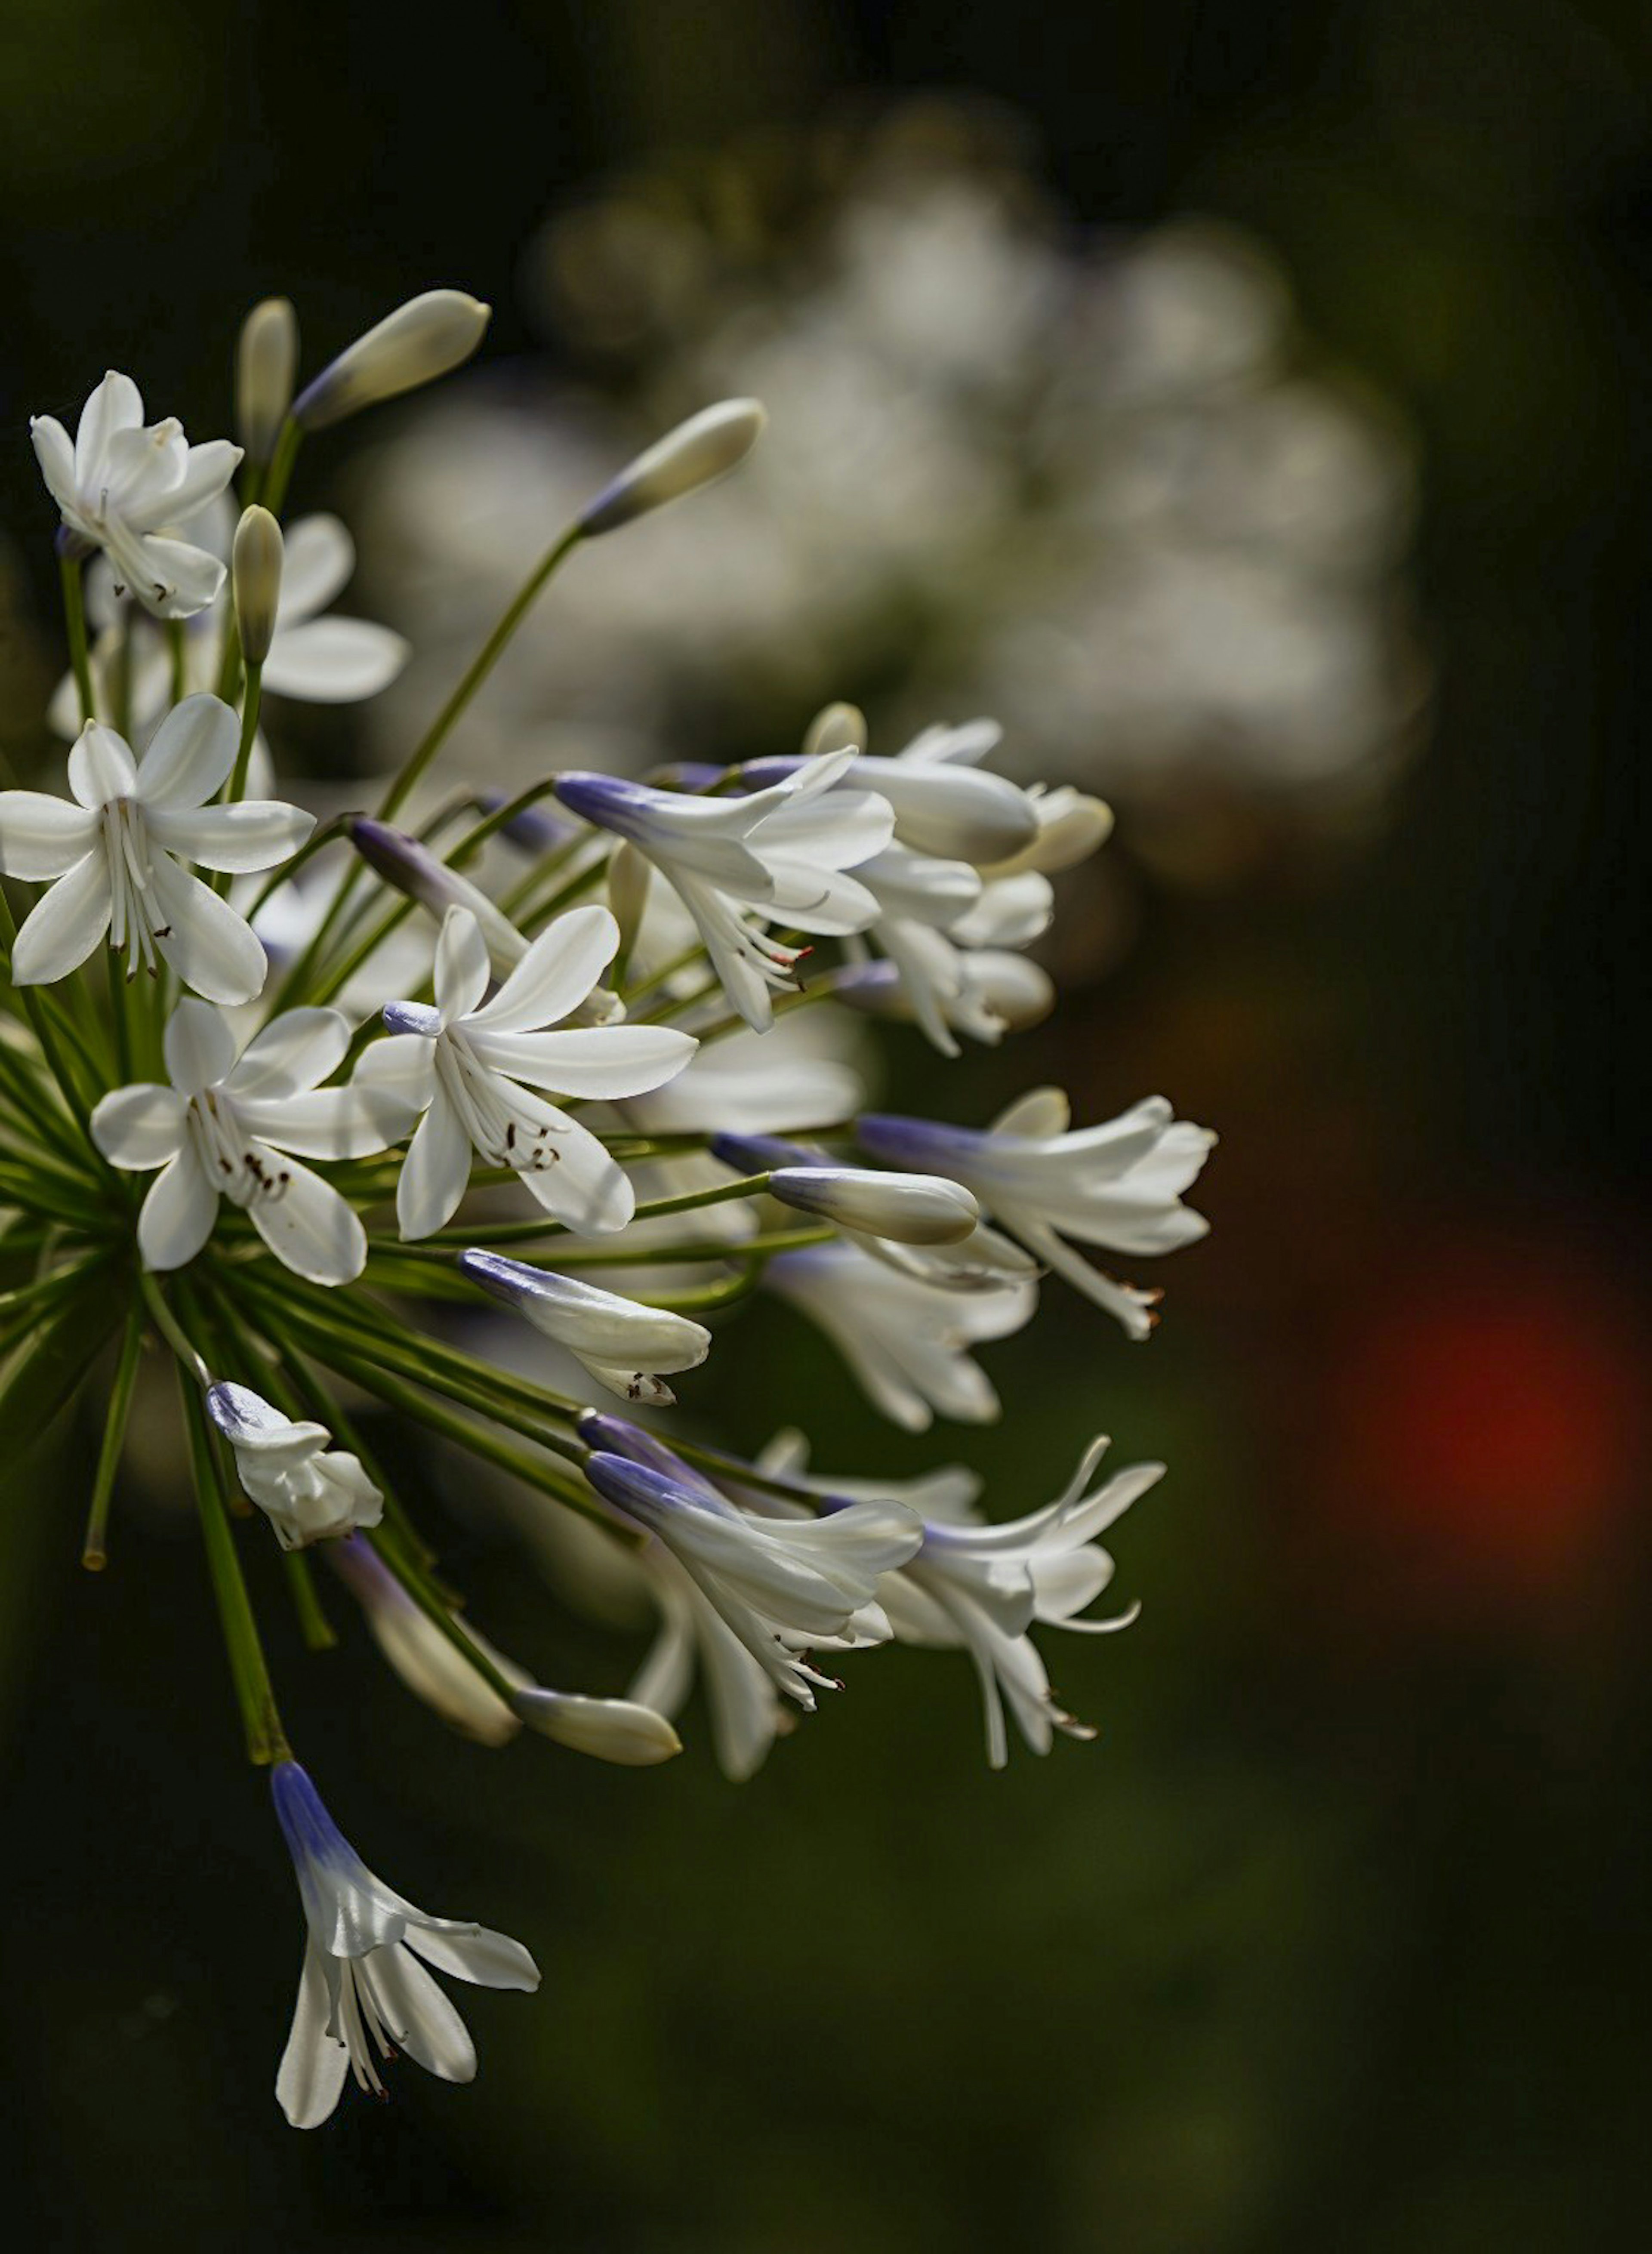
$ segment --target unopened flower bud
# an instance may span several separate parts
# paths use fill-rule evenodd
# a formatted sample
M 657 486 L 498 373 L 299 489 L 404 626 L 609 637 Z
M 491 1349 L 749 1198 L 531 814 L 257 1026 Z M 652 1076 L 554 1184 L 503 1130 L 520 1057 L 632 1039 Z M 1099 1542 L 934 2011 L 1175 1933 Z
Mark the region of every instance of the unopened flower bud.
M 654 1308 L 567 1276 L 486 1250 L 472 1249 L 463 1253 L 458 1266 L 470 1279 L 516 1311 L 543 1334 L 572 1353 L 592 1377 L 622 1397 L 654 1405 L 670 1405 L 676 1396 L 658 1373 L 684 1371 L 704 1363 L 711 1342 L 706 1327 L 673 1311 Z
M 766 411 L 755 399 L 732 399 L 710 406 L 688 419 L 634 459 L 588 504 L 578 522 L 588 538 L 610 531 L 654 509 L 707 485 L 733 469 L 751 450 L 766 421 Z
M 970 1235 L 981 1218 L 975 1197 L 958 1184 L 941 1177 L 836 1167 L 786 1168 L 776 1170 L 769 1178 L 768 1194 L 784 1204 L 854 1231 L 915 1245 L 957 1242 Z
M 382 1656 L 405 1685 L 452 1727 L 478 1742 L 496 1746 L 508 1742 L 522 1727 L 518 1716 L 439 1625 L 426 1614 L 368 1544 L 357 1535 L 326 1545 L 326 1557 L 360 1603 L 366 1623 Z M 467 1620 L 465 1633 L 507 1681 L 525 1685 L 532 1679 L 495 1648 Z
M 1065 785 L 1052 791 L 1028 794 L 1038 823 L 1037 834 L 1018 854 L 992 866 L 988 873 L 994 880 L 1031 871 L 1048 875 L 1076 866 L 1100 848 L 1112 833 L 1115 817 L 1105 802 Z
M 646 906 L 652 873 L 650 862 L 628 842 L 622 840 L 610 859 L 606 874 L 608 904 L 620 931 L 617 959 L 623 963 L 634 945 Z
M 802 750 L 805 759 L 848 748 L 863 749 L 868 740 L 867 725 L 864 711 L 851 704 L 838 702 L 829 704 L 817 714 L 805 734 Z
M 238 342 L 236 365 L 236 415 L 238 433 L 248 460 L 260 466 L 269 462 L 291 402 L 298 351 L 298 325 L 292 304 L 285 298 L 270 298 L 255 305 L 243 324 Z
M 465 906 L 478 919 L 495 976 L 506 976 L 528 951 L 528 943 L 480 888 L 442 861 L 422 841 L 375 818 L 358 816 L 346 825 L 351 840 L 360 855 L 386 882 L 416 901 L 440 923 L 452 906 Z
M 232 553 L 232 585 L 236 623 L 243 660 L 249 668 L 262 666 L 275 635 L 282 582 L 284 547 L 279 524 L 270 511 L 256 505 L 244 511 L 236 528 Z
M 654 1709 L 626 1699 L 590 1698 L 535 1687 L 517 1690 L 513 1701 L 517 1715 L 532 1729 L 570 1748 L 623 1766 L 652 1766 L 668 1760 L 682 1751 L 682 1741 L 668 1719 Z
M 440 377 L 466 361 L 479 346 L 491 317 L 491 307 L 460 291 L 444 289 L 426 292 L 403 304 L 340 354 L 307 388 L 292 408 L 293 418 L 309 432 L 326 428 L 352 414 Z

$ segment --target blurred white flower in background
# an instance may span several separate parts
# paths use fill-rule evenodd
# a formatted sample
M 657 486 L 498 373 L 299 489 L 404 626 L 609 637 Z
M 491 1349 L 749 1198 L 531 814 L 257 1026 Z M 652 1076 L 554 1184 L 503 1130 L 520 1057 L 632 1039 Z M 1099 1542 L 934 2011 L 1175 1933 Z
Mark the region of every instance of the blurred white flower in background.
M 858 695 L 884 742 L 937 710 L 995 712 L 1006 730 L 999 766 L 1029 781 L 1054 771 L 1130 805 L 1135 848 L 1170 875 L 1209 880 L 1273 832 L 1334 836 L 1371 814 L 1420 721 L 1427 675 L 1410 626 L 1404 571 L 1413 502 L 1411 453 L 1398 417 L 1354 384 L 1316 364 L 1275 262 L 1236 230 L 1194 220 L 1086 241 L 1048 208 L 990 121 L 931 104 L 892 118 L 846 155 L 840 142 L 636 177 L 549 223 L 529 273 L 564 358 L 516 364 L 423 407 L 370 465 L 362 540 L 383 605 L 411 634 L 422 656 L 374 716 L 387 759 L 416 707 L 498 612 L 555 529 L 647 432 L 737 386 L 765 398 L 770 430 L 743 476 L 626 549 L 584 554 L 560 584 L 556 618 L 515 646 L 468 723 L 477 753 L 526 780 L 556 765 L 623 766 L 790 749 L 799 715 L 830 697 Z

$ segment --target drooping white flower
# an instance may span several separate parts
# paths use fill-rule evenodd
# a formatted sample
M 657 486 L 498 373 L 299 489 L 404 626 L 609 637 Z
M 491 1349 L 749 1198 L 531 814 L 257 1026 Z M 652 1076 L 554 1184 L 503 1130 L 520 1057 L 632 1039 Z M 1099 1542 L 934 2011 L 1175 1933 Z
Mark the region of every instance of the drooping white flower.
M 598 1445 L 584 1464 L 585 1475 L 599 1494 L 667 1548 L 726 1628 L 781 1691 L 807 1711 L 814 1711 L 816 1689 L 836 1687 L 807 1662 L 810 1650 L 849 1648 L 886 1640 L 887 1625 L 876 1607 L 876 1578 L 911 1558 L 921 1537 L 920 1522 L 900 1505 L 881 1502 L 857 1503 L 825 1518 L 760 1518 L 740 1508 L 645 1435 L 634 1434 L 626 1455 Z M 620 1419 L 582 1418 L 581 1432 L 599 1442 L 612 1436 Z
M 221 1381 L 207 1389 L 207 1410 L 234 1451 L 241 1488 L 270 1519 L 283 1548 L 294 1550 L 380 1523 L 384 1498 L 353 1452 L 331 1449 L 329 1431 L 317 1422 L 291 1420 L 249 1388 Z
M 157 617 L 183 620 L 206 608 L 222 589 L 226 569 L 218 557 L 172 535 L 223 491 L 242 458 L 242 449 L 222 439 L 191 446 L 175 417 L 144 427 L 142 396 L 130 378 L 111 370 L 88 397 L 73 444 L 61 424 L 50 415 L 32 417 L 31 435 L 42 472 L 68 530 L 108 556 L 119 585 Z
M 92 1114 L 93 1136 L 111 1166 L 132 1172 L 160 1170 L 138 1216 L 138 1244 L 146 1268 L 176 1270 L 196 1256 L 212 1232 L 220 1195 L 245 1212 L 272 1253 L 293 1271 L 321 1284 L 341 1284 L 360 1274 L 366 1259 L 366 1232 L 348 1203 L 332 1186 L 298 1160 L 299 1156 L 332 1159 L 360 1158 L 388 1148 L 410 1130 L 416 1114 L 392 1091 L 356 1080 L 340 1088 L 318 1085 L 343 1062 L 352 1036 L 347 1020 L 330 1009 L 301 1008 L 274 1018 L 242 1052 L 225 1015 L 207 1004 L 185 999 L 164 1029 L 164 1055 L 172 1085 L 135 1083 L 103 1097 Z
M 350 2070 L 360 2088 L 384 2095 L 380 2063 L 402 2052 L 444 2081 L 468 2082 L 477 2071 L 474 2050 L 463 2021 L 426 1965 L 478 1985 L 532 1992 L 539 1984 L 538 1967 L 522 1944 L 470 1922 L 429 1917 L 369 1871 L 336 1827 L 305 1771 L 289 1759 L 271 1768 L 271 1797 L 295 1867 L 308 1931 L 297 2008 L 276 2084 L 276 2098 L 291 2126 L 312 2129 L 331 2117 Z
M 683 1068 L 696 1046 L 691 1036 L 668 1027 L 616 1025 L 550 1032 L 590 994 L 618 945 L 618 928 L 606 908 L 578 907 L 554 920 L 490 1001 L 483 1002 L 491 979 L 487 945 L 474 914 L 456 906 L 444 917 L 435 958 L 436 1007 L 394 1002 L 383 1012 L 392 1037 L 371 1044 L 360 1068 L 364 1084 L 392 1092 L 424 1115 L 397 1180 L 397 1215 L 403 1239 L 424 1237 L 447 1222 L 466 1193 L 474 1150 L 488 1166 L 512 1168 L 542 1207 L 571 1228 L 592 1235 L 624 1227 L 636 1204 L 630 1180 L 596 1137 L 536 1091 L 614 1100 L 654 1088 Z
M 234 766 L 239 735 L 236 715 L 214 696 L 186 698 L 168 717 L 138 763 L 122 736 L 88 722 L 68 756 L 69 802 L 39 792 L 0 793 L 0 867 L 9 875 L 52 882 L 19 930 L 10 968 L 18 984 L 52 983 L 76 970 L 104 937 L 128 956 L 128 976 L 164 958 L 185 984 L 211 1000 L 238 1004 L 260 993 L 267 970 L 262 947 L 243 917 L 181 864 L 188 860 L 214 870 L 247 873 L 272 868 L 303 843 L 313 827 L 313 817 L 298 808 L 267 799 L 213 803 Z
M 659 1374 L 696 1368 L 704 1362 L 710 1346 L 710 1332 L 689 1318 L 488 1250 L 472 1249 L 460 1254 L 459 1268 L 483 1288 L 514 1308 L 545 1336 L 569 1349 L 595 1380 L 624 1398 L 656 1406 L 670 1405 L 676 1397 Z
M 672 1551 L 655 1541 L 642 1553 L 638 1564 L 659 1607 L 659 1631 L 629 1689 L 629 1697 L 665 1715 L 676 1716 L 689 1698 L 697 1669 L 704 1684 L 714 1753 L 722 1772 L 733 1782 L 746 1782 L 760 1768 L 776 1738 L 792 1726 L 792 1715 L 768 1667 L 756 1658 Z
M 857 1126 L 858 1139 L 869 1154 L 891 1163 L 948 1174 L 971 1189 L 989 1213 L 1033 1254 L 1119 1320 L 1132 1339 L 1149 1335 L 1157 1294 L 1116 1282 L 1071 1249 L 1068 1238 L 1141 1256 L 1164 1254 L 1202 1237 L 1209 1225 L 1180 1196 L 1198 1175 L 1216 1138 L 1210 1131 L 1175 1118 L 1169 1102 L 1154 1096 L 1095 1129 L 1069 1132 L 1070 1107 L 1061 1090 L 1043 1088 L 1018 1099 L 987 1130 L 974 1130 L 911 1117 L 865 1114 Z
M 984 1699 L 989 1764 L 999 1769 L 1007 1762 L 1005 1700 L 1028 1746 L 1040 1754 L 1048 1753 L 1055 1732 L 1088 1740 L 1096 1733 L 1060 1707 L 1029 1630 L 1040 1623 L 1096 1634 L 1130 1626 L 1140 1607 L 1101 1620 L 1076 1617 L 1112 1580 L 1115 1563 L 1097 1538 L 1165 1474 L 1162 1463 L 1134 1465 L 1088 1492 L 1090 1478 L 1109 1442 L 1099 1438 L 1087 1449 L 1072 1481 L 1055 1502 L 1013 1522 L 969 1523 L 926 1522 L 922 1547 L 905 1567 L 879 1584 L 879 1594 L 898 1640 L 917 1645 L 966 1648 L 976 1670 Z
M 908 1431 L 926 1431 L 937 1413 L 961 1422 L 980 1423 L 996 1420 L 1000 1406 L 996 1390 L 970 1354 L 972 1345 L 1011 1334 L 1029 1321 L 1036 1306 L 1037 1284 L 1022 1278 L 959 1292 L 900 1270 L 852 1243 L 836 1242 L 785 1252 L 766 1264 L 763 1283 L 797 1307 L 832 1340 L 870 1399 L 886 1415 Z
M 572 812 L 627 841 L 657 868 L 692 915 L 731 1004 L 755 1030 L 773 1021 L 772 989 L 791 984 L 799 953 L 761 928 L 768 922 L 836 936 L 864 929 L 878 914 L 876 899 L 849 872 L 888 844 L 894 818 L 886 802 L 868 791 L 836 789 L 854 760 L 852 752 L 840 752 L 807 762 L 769 788 L 728 799 L 663 791 L 609 775 L 576 772 L 557 778 L 556 795 Z
M 997 948 L 962 950 L 950 945 L 943 934 L 925 933 L 922 942 L 928 960 L 920 970 L 944 1025 L 986 1045 L 997 1045 L 1006 1032 L 1024 1029 L 1047 1018 L 1056 1000 L 1054 982 L 1041 966 L 1025 956 Z M 918 983 L 905 963 L 892 958 L 848 963 L 831 974 L 834 996 L 852 1009 L 897 1020 L 918 1019 Z M 946 1054 L 946 1039 L 938 1040 L 926 1021 L 925 1029 Z

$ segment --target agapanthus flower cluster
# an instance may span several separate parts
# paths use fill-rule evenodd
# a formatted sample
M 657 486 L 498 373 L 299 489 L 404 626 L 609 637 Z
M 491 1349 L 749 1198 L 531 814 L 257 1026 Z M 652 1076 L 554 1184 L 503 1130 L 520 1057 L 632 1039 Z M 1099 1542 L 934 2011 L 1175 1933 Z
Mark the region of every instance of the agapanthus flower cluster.
M 83 1556 L 102 1568 L 140 1368 L 174 1365 L 184 1449 L 249 1757 L 267 1768 L 309 1936 L 276 2096 L 295 2126 L 326 2119 L 348 2077 L 379 2094 L 396 2054 L 455 2082 L 476 2071 L 469 2034 L 438 1978 L 532 1990 L 539 1975 L 525 1947 L 470 1922 L 428 1916 L 371 1872 L 340 1830 L 287 1740 L 242 1564 L 251 1544 L 274 1540 L 308 1642 L 334 1642 L 316 1567 L 334 1575 L 396 1674 L 447 1724 L 494 1747 L 525 1732 L 628 1768 L 669 1760 L 696 1670 L 722 1767 L 743 1779 L 858 1653 L 895 1641 L 967 1652 L 984 1692 L 989 1760 L 1092 1733 L 1052 1691 L 1034 1632 L 1117 1628 L 1134 1613 L 1091 1614 L 1115 1569 L 1100 1539 L 1163 1467 L 1139 1464 L 1097 1483 L 1098 1439 L 1060 1496 L 990 1520 L 964 1466 L 902 1482 L 815 1474 L 795 1432 L 750 1462 L 653 1417 L 725 1340 L 722 1311 L 766 1292 L 819 1326 L 878 1410 L 911 1430 L 999 1413 L 977 1349 L 1029 1322 L 1051 1274 L 1143 1339 L 1157 1294 L 1116 1270 L 1188 1243 L 1206 1225 L 1184 1202 L 1213 1139 L 1156 1096 L 1075 1129 L 1059 1090 L 1036 1088 L 985 1127 L 867 1113 L 852 1069 L 808 1035 L 830 1005 L 912 1021 L 943 1056 L 1038 1019 L 1055 997 L 1027 949 L 1054 914 L 1052 879 L 1106 839 L 1108 809 L 1066 788 L 1025 787 L 992 771 L 992 724 L 933 725 L 906 746 L 872 746 L 862 715 L 839 704 L 760 761 L 630 777 L 550 771 L 509 795 L 438 766 L 458 721 L 549 580 L 585 547 L 736 468 L 763 428 L 754 401 L 710 405 L 610 480 L 560 532 L 427 726 L 362 807 L 319 824 L 260 732 L 266 694 L 351 700 L 384 687 L 406 654 L 388 628 L 321 615 L 350 572 L 350 537 L 332 517 L 284 518 L 304 437 L 458 366 L 481 340 L 488 309 L 438 290 L 401 307 L 298 390 L 297 320 L 284 299 L 255 310 L 236 354 L 238 444 L 193 444 L 114 372 L 91 391 L 74 436 L 45 416 L 32 427 L 59 530 L 69 671 L 51 717 L 72 747 L 38 788 L 0 792 L 4 1006 L 0 1017 L 0 1418 L 14 1454 L 78 1395 L 102 1420 Z M 537 1522 L 564 1520 L 649 1594 L 660 1634 L 626 1696 L 540 1681 L 459 1609 L 373 1442 L 386 1414 L 504 1480 Z

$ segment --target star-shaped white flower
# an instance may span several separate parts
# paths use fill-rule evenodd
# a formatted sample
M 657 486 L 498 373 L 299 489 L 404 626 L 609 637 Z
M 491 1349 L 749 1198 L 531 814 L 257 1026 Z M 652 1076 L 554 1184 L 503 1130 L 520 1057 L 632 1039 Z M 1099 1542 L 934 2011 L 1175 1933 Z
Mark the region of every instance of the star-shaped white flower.
M 876 919 L 879 905 L 869 889 L 845 872 L 887 847 L 895 819 L 885 801 L 870 792 L 834 788 L 853 764 L 850 752 L 839 752 L 805 762 L 771 787 L 742 797 L 717 798 L 661 790 L 616 777 L 576 771 L 558 777 L 556 794 L 570 809 L 632 844 L 671 886 L 696 923 L 728 999 L 756 1031 L 773 1023 L 772 988 L 793 984 L 797 953 L 761 928 L 766 921 L 829 935 L 861 932 Z
M 428 1916 L 368 1869 L 332 1821 L 306 1772 L 289 1759 L 270 1770 L 272 1799 L 295 1868 L 309 1931 L 297 2007 L 277 2076 L 276 2096 L 290 2124 L 301 2129 L 317 2126 L 334 2111 L 348 2071 L 360 2087 L 384 2095 L 379 2062 L 402 2053 L 440 2079 L 464 2083 L 475 2076 L 476 2056 L 464 2022 L 425 1965 L 477 1985 L 533 1992 L 541 1978 L 532 1957 L 519 1942 L 470 1922 Z
M 119 584 L 157 617 L 184 620 L 210 606 L 224 583 L 225 567 L 216 556 L 170 535 L 222 492 L 242 458 L 242 448 L 222 439 L 191 446 L 175 417 L 144 427 L 142 396 L 130 377 L 109 370 L 82 409 L 74 441 L 51 415 L 32 417 L 31 435 L 42 472 L 67 529 L 108 555 Z
M 104 939 L 128 956 L 128 976 L 164 958 L 186 985 L 213 1001 L 240 1004 L 260 993 L 268 970 L 263 948 L 244 919 L 181 864 L 238 873 L 269 870 L 308 837 L 315 818 L 297 807 L 268 799 L 213 803 L 233 767 L 240 734 L 235 712 L 214 696 L 190 696 L 170 714 L 139 762 L 122 736 L 88 722 L 68 755 L 71 801 L 29 790 L 0 793 L 0 871 L 25 879 L 54 881 L 19 929 L 10 969 L 16 984 L 50 984 L 73 972 Z
M 403 1239 L 424 1237 L 447 1222 L 465 1195 L 474 1152 L 489 1166 L 511 1168 L 549 1213 L 581 1233 L 605 1233 L 625 1226 L 635 1210 L 633 1184 L 598 1138 L 536 1091 L 612 1100 L 653 1090 L 685 1068 L 696 1046 L 692 1037 L 672 1028 L 619 1024 L 550 1032 L 587 998 L 619 947 L 619 927 L 606 908 L 584 906 L 558 917 L 541 934 L 490 1002 L 483 1003 L 491 978 L 488 948 L 475 915 L 458 906 L 448 909 L 437 945 L 434 1006 L 393 1002 L 383 1012 L 392 1038 L 374 1042 L 361 1061 L 360 1082 L 393 1093 L 424 1114 L 397 1180 L 397 1216 Z
M 290 1154 L 332 1159 L 364 1157 L 396 1143 L 413 1124 L 413 1110 L 388 1089 L 353 1083 L 331 1088 L 318 1085 L 343 1061 L 352 1037 L 347 1021 L 332 1009 L 302 1008 L 276 1016 L 240 1054 L 229 1023 L 218 1009 L 186 998 L 172 1015 L 164 1038 L 170 1085 L 136 1083 L 105 1096 L 91 1115 L 94 1138 L 111 1166 L 133 1172 L 160 1170 L 139 1215 L 138 1242 L 146 1268 L 165 1270 L 182 1267 L 200 1252 L 213 1230 L 220 1195 L 245 1211 L 273 1254 L 294 1272 L 323 1284 L 340 1284 L 360 1275 L 367 1255 L 363 1226 L 339 1191 Z

